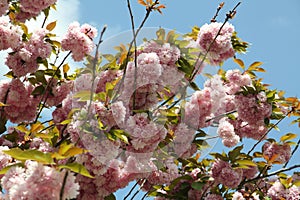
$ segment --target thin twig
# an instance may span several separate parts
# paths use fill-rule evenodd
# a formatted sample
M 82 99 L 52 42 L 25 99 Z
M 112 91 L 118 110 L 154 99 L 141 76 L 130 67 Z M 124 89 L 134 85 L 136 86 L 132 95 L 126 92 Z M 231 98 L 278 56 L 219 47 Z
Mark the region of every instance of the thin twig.
M 126 200 L 131 194 L 138 184 L 138 181 L 137 181 L 128 193 L 124 198 L 123 200 Z
M 140 192 L 145 183 L 147 179 L 143 179 L 142 182 L 142 183 L 139 188 L 134 194 L 131 199 L 132 200 L 134 200 L 135 196 Z
M 134 73 L 134 77 L 133 94 L 133 105 L 132 110 L 135 110 L 136 93 L 137 81 L 137 49 L 136 36 L 135 29 L 134 18 L 133 13 L 131 7 L 130 0 L 127 0 L 127 4 L 130 16 L 132 29 L 132 32 L 134 40 L 134 66 L 135 68 Z
M 293 169 L 300 168 L 300 164 L 296 165 L 295 165 L 291 167 L 287 168 L 283 168 L 279 170 L 263 176 L 258 177 L 258 176 L 252 179 L 245 181 L 244 184 L 247 183 L 255 181 L 261 179 L 273 176 L 283 172 L 289 171 Z
M 125 61 L 124 66 L 124 71 L 121 81 L 120 79 L 120 83 L 114 97 L 113 96 L 112 102 L 114 102 L 118 96 L 117 96 L 119 93 L 124 82 L 126 74 L 127 68 L 127 66 L 129 62 L 130 53 L 133 45 L 136 40 L 137 37 L 139 33 L 143 27 L 148 18 L 149 18 L 150 14 L 154 8 L 159 2 L 159 0 L 156 0 L 153 4 L 146 9 L 147 12 L 146 13 L 144 18 L 138 28 L 135 32 L 134 37 L 130 43 L 129 46 Z
M 90 99 L 88 107 L 87 114 L 89 115 L 91 108 L 92 103 L 94 94 L 95 83 L 96 75 L 96 68 L 98 61 L 99 49 L 100 45 L 103 41 L 102 39 L 106 30 L 107 26 L 104 26 L 101 32 L 99 40 L 97 44 L 96 45 L 95 56 L 93 60 L 92 73 L 92 83 L 90 95 Z
M 68 171 L 66 171 L 63 181 L 62 186 L 60 192 L 60 200 L 63 200 L 63 196 L 66 183 L 68 175 Z
M 35 123 L 36 123 L 42 111 L 45 107 L 46 102 L 48 98 L 49 93 L 47 93 L 47 91 L 49 87 L 52 83 L 56 74 L 60 69 L 63 64 L 66 60 L 71 54 L 72 52 L 70 51 L 64 58 L 60 64 L 57 68 L 50 80 L 47 84 L 45 90 L 43 91 L 43 95 L 41 99 L 39 105 L 40 103 L 41 107 L 38 113 L 34 122 Z M 41 105 L 41 104 L 43 100 L 44 100 L 44 104 Z M 45 98 L 45 101 L 44 99 Z
M 224 2 L 220 3 L 214 16 L 211 20 L 211 22 L 216 22 L 217 20 L 216 19 L 220 11 L 223 7 L 224 6 Z
M 42 24 L 41 28 L 43 28 L 45 25 L 46 21 L 48 17 L 48 16 L 45 15 L 45 17 Z

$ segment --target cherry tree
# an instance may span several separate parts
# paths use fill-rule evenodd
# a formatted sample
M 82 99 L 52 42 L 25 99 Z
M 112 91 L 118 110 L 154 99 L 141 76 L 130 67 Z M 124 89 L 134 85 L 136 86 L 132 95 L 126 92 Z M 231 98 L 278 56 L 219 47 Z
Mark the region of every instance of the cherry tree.
M 240 3 L 236 4 L 223 19 L 217 16 L 225 3 L 218 4 L 215 16 L 206 24 L 193 27 L 189 33 L 183 34 L 159 28 L 156 32 L 156 38 L 148 38 L 141 44 L 137 44 L 137 38 L 151 14 L 162 13 L 166 7 L 157 0 L 137 1 L 146 12 L 139 25 L 135 24 L 130 0 L 126 0 L 132 27 L 132 41 L 128 44 L 121 44 L 115 48 L 118 53 L 112 54 L 99 51 L 107 27 L 98 30 L 90 24 L 71 23 L 61 39 L 55 33 L 56 21 L 49 22 L 48 17 L 56 7 L 57 0 L 5 0 L 0 2 L 0 51 L 6 51 L 5 64 L 9 71 L 0 82 L 0 171 L 2 199 L 115 199 L 114 193 L 134 181 L 135 185 L 123 199 L 134 198 L 139 191 L 144 190 L 144 197 L 154 197 L 158 199 L 232 199 L 236 200 L 249 199 L 295 200 L 300 198 L 300 175 L 297 171 L 299 163 L 288 167 L 291 158 L 296 154 L 300 141 L 297 134 L 280 132 L 280 136 L 273 139 L 269 135 L 283 119 L 289 118 L 293 124 L 300 124 L 300 101 L 295 97 L 285 97 L 283 92 L 271 88 L 259 78 L 259 73 L 264 73 L 263 63 L 257 61 L 247 66 L 239 57 L 239 53 L 246 53 L 249 45 L 239 37 L 231 21 L 236 15 Z M 204 149 L 209 147 L 209 140 L 215 137 L 221 140 L 225 150 L 221 152 L 212 152 L 206 157 L 200 156 Z M 41 27 L 30 32 L 27 22 L 43 15 L 44 21 Z M 236 68 L 223 70 L 224 61 L 232 59 Z M 82 64 L 82 68 L 72 71 L 68 59 Z M 210 67 L 217 69 L 216 74 L 204 74 L 203 69 Z M 204 75 L 208 78 L 202 85 L 196 78 Z M 208 127 L 215 127 L 217 136 L 211 136 Z M 244 144 L 249 139 L 254 143 L 250 148 Z M 51 119 L 45 119 L 44 114 L 51 112 Z M 133 194 L 135 187 L 140 188 Z

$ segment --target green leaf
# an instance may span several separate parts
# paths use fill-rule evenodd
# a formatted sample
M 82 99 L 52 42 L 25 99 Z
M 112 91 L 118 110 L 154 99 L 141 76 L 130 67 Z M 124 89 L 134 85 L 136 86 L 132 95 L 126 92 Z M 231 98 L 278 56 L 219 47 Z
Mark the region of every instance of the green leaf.
M 45 164 L 55 164 L 52 158 L 50 153 L 46 153 L 36 150 L 32 149 L 28 150 L 24 150 L 24 151 L 18 148 L 13 148 L 9 150 L 3 150 L 4 153 L 18 160 L 22 161 L 31 160 L 39 162 Z
M 61 165 L 57 168 L 62 169 L 68 169 L 76 173 L 78 173 L 82 175 L 90 178 L 94 178 L 84 166 L 78 163 L 69 163 L 65 165 Z
M 243 145 L 236 147 L 231 151 L 228 153 L 229 158 L 232 162 L 233 161 L 239 156 L 242 149 L 243 149 Z
M 237 160 L 236 163 L 242 166 L 257 166 L 257 164 L 251 160 Z
M 104 200 L 116 200 L 116 198 L 114 194 L 112 192 L 110 195 L 105 197 Z
M 156 32 L 157 38 L 159 41 L 164 41 L 165 39 L 165 30 L 162 28 L 161 28 Z
M 32 93 L 30 94 L 35 95 L 40 95 L 44 93 L 45 89 L 43 85 L 41 85 L 37 87 L 32 91 Z
M 91 91 L 89 90 L 82 90 L 84 91 L 80 91 L 76 93 L 73 97 L 75 98 L 79 98 L 78 101 L 86 101 L 90 100 L 91 95 Z
M 23 167 L 23 164 L 22 163 L 19 163 L 11 165 L 5 167 L 0 170 L 0 175 L 2 175 L 6 174 L 9 170 L 9 169 L 13 167 L 18 167 L 16 166 L 21 167 Z
M 191 75 L 194 69 L 194 68 L 185 58 L 181 57 L 180 57 L 177 62 L 178 66 L 179 65 L 178 69 L 183 72 L 184 72 L 189 76 Z
M 45 72 L 43 70 L 39 70 L 35 72 L 36 80 L 41 83 L 45 85 L 47 85 L 47 81 L 45 77 Z
M 192 188 L 196 190 L 201 191 L 203 187 L 205 184 L 206 183 L 198 182 L 193 182 L 191 185 Z
M 200 90 L 196 83 L 195 82 L 191 82 L 190 85 L 190 86 L 193 90 L 198 91 Z
M 298 136 L 297 134 L 289 133 L 287 133 L 287 134 L 281 137 L 280 140 L 280 141 L 285 142 L 289 140 L 292 140 Z

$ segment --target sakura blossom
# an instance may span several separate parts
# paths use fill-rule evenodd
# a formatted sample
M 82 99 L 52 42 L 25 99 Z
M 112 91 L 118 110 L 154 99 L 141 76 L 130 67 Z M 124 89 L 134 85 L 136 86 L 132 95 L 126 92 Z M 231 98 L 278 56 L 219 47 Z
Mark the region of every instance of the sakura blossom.
M 27 161 L 25 165 L 27 168 L 15 167 L 10 168 L 9 172 L 5 174 L 5 175 L 1 180 L 2 187 L 6 191 L 4 199 L 30 199 L 34 200 L 41 199 L 59 199 L 61 189 L 64 177 L 66 175 L 66 171 L 57 171 L 53 168 L 49 167 L 33 161 Z M 68 199 L 76 198 L 79 193 L 79 184 L 75 182 L 75 177 L 73 173 L 68 173 L 67 175 L 63 198 Z
M 290 159 L 291 153 L 291 147 L 287 144 L 280 145 L 276 143 L 266 142 L 263 146 L 262 148 L 264 157 L 267 157 L 268 160 L 278 161 L 276 162 L 280 163 L 285 163 Z
M 197 129 L 205 127 L 209 125 L 209 123 L 205 121 L 209 119 L 210 119 L 213 102 L 212 102 L 210 90 L 206 89 L 205 89 L 201 91 L 196 91 L 192 96 L 190 101 L 186 103 L 185 108 L 184 122 L 193 128 Z
M 8 1 L 1 1 L 0 4 L 0 16 L 6 14 L 7 11 L 9 7 Z
M 82 61 L 87 54 L 91 53 L 94 48 L 93 38 L 97 36 L 97 29 L 87 24 L 82 25 L 81 27 L 78 22 L 74 22 L 69 25 L 68 30 L 66 34 L 63 38 L 61 42 L 63 50 L 72 52 L 72 58 L 76 61 Z
M 33 73 L 37 70 L 39 65 L 37 61 L 38 58 L 43 59 L 45 59 L 49 57 L 51 53 L 52 48 L 50 44 L 45 41 L 44 40 L 47 33 L 48 32 L 44 29 L 38 29 L 33 32 L 33 33 L 31 37 L 28 42 L 24 42 L 16 49 L 14 53 L 8 55 L 8 56 L 5 63 L 13 72 L 15 76 L 19 77 L 27 75 L 29 73 Z
M 242 180 L 242 173 L 243 175 L 242 169 L 233 169 L 229 163 L 219 159 L 217 159 L 213 164 L 211 171 L 212 172 L 212 176 L 218 184 L 219 183 L 220 183 L 230 188 L 234 188 L 238 186 Z
M 22 31 L 20 27 L 12 24 L 9 21 L 7 17 L 0 17 L 0 51 L 2 50 L 6 50 L 10 48 L 12 49 L 16 49 L 21 43 L 21 41 Z M 0 2 L 0 4 L 0 10 L 2 7 Z M 5 1 L 3 2 L 8 2 L 6 1 Z M 1 14 L 1 9 L 0 12 Z
M 197 40 L 196 42 L 199 44 L 200 50 L 204 55 L 207 53 L 207 60 L 208 58 L 210 64 L 213 65 L 219 65 L 223 62 L 229 58 L 234 56 L 235 53 L 231 43 L 231 37 L 234 31 L 234 26 L 229 23 L 226 23 L 223 27 L 219 33 L 219 31 L 222 25 L 222 23 L 214 22 L 215 23 L 207 24 L 203 25 L 200 29 Z

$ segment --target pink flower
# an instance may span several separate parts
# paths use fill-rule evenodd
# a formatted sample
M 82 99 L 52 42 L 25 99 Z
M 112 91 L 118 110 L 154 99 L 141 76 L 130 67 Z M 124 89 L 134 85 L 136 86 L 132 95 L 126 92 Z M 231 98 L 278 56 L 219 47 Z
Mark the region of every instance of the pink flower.
M 173 139 L 174 146 L 174 150 L 177 156 L 182 157 L 189 150 L 194 139 L 194 135 L 195 131 L 192 129 L 188 128 L 187 124 L 181 123 L 175 127 L 174 134 L 174 141 Z
M 243 169 L 243 177 L 249 179 L 251 179 L 255 177 L 258 172 L 258 170 L 257 166 L 251 166 L 247 169 Z
M 143 113 L 139 113 L 132 116 L 130 116 L 127 121 L 126 124 L 125 130 L 130 134 L 131 142 L 132 146 L 129 146 L 128 149 L 132 151 L 137 152 L 147 153 L 152 152 L 156 149 L 158 144 L 161 140 L 165 138 L 167 132 L 165 128 L 161 125 L 155 123 L 155 122 L 151 121 L 147 118 L 147 114 Z
M 39 99 L 31 95 L 32 89 L 29 84 L 25 86 L 19 79 L 14 79 L 8 84 L 10 85 L 4 84 L 3 84 L 1 89 L 5 89 L 6 90 L 1 90 L 0 95 L 0 100 L 1 102 L 5 102 L 7 105 L 4 109 L 6 117 L 12 122 L 15 123 L 23 122 L 27 121 L 31 121 L 35 118 L 38 104 L 39 103 Z M 24 102 L 21 105 L 20 102 Z
M 67 33 L 63 38 L 61 42 L 63 50 L 72 52 L 72 58 L 76 61 L 82 61 L 87 54 L 91 53 L 95 45 L 94 44 L 92 40 L 96 35 L 97 34 L 97 30 L 93 27 L 87 24 L 82 25 L 80 28 L 80 24 L 78 22 L 74 22 L 69 25 L 69 27 Z
M 193 128 L 197 129 L 202 128 L 208 126 L 209 123 L 205 121 L 210 118 L 208 117 L 211 115 L 211 111 L 213 103 L 211 99 L 210 90 L 206 89 L 204 89 L 200 91 L 196 91 L 192 96 L 190 102 L 187 102 L 185 106 L 185 114 L 184 119 L 183 119 L 185 123 Z
M 5 17 L 0 17 L 0 51 L 3 50 L 9 49 L 10 48 L 14 49 L 18 47 L 20 45 L 21 41 L 22 32 L 21 28 L 10 23 L 10 21 Z M 1 11 L 1 2 L 0 4 L 0 13 Z M 8 2 L 6 1 L 5 1 L 6 3 Z M 2 2 L 4 2 L 3 0 Z
M 243 194 L 237 191 L 237 192 L 234 193 L 232 197 L 232 200 L 245 200 L 245 197 L 244 199 Z
M 223 118 L 219 121 L 219 125 L 217 131 L 218 134 L 222 140 L 223 144 L 227 147 L 232 147 L 236 145 L 240 140 L 240 138 L 239 136 L 235 134 L 234 126 L 226 119 L 228 118 Z
M 269 160 L 273 160 L 273 162 L 275 161 L 281 164 L 284 163 L 285 163 L 290 159 L 291 153 L 291 149 L 290 145 L 286 143 L 282 145 L 275 143 L 266 142 L 263 146 L 262 148 L 264 157 L 265 157 Z
M 9 150 L 9 147 L 7 146 L 0 146 L 0 170 L 1 170 L 5 167 L 10 163 L 12 162 L 12 157 L 4 153 L 3 150 Z
M 218 159 L 213 163 L 211 171 L 212 173 L 212 177 L 215 179 L 216 183 L 220 183 L 230 188 L 234 188 L 238 186 L 242 180 L 242 169 L 233 169 L 229 163 L 219 159 Z
M 4 176 L 1 180 L 2 187 L 6 191 L 5 195 L 6 199 L 30 199 L 34 200 L 43 199 L 59 199 L 61 189 L 63 181 L 66 171 L 57 172 L 54 168 L 48 167 L 33 161 L 25 161 L 26 168 L 12 167 Z M 78 194 L 79 187 L 78 183 L 75 183 L 75 177 L 73 173 L 68 173 L 65 186 L 63 197 L 65 199 L 70 199 L 75 198 Z
M 8 1 L 4 0 L 5 1 L 1 1 L 0 4 L 0 16 L 5 15 L 3 14 L 7 14 L 6 13 L 9 8 L 9 6 Z
M 31 13 L 38 14 L 43 10 L 56 2 L 58 0 L 31 0 L 30 2 L 27 0 L 20 0 L 21 9 L 22 11 Z
M 300 188 L 294 185 L 288 189 L 288 193 L 286 199 L 287 200 L 298 200 L 300 196 Z
M 250 94 L 246 95 L 240 94 L 235 96 L 235 101 L 237 109 L 238 114 L 238 118 L 246 122 L 251 125 L 252 124 L 258 124 L 263 122 L 265 118 L 269 118 L 272 113 L 272 107 L 270 103 L 266 102 L 258 102 L 257 100 L 257 96 L 255 95 Z
M 197 43 L 199 44 L 200 50 L 203 54 L 206 54 L 208 50 L 207 59 L 208 59 L 210 64 L 213 65 L 219 65 L 223 62 L 229 58 L 234 56 L 234 50 L 231 43 L 231 38 L 234 31 L 234 28 L 232 24 L 226 23 L 220 32 L 220 34 L 217 36 L 217 32 L 218 33 L 223 23 L 219 23 L 215 22 L 216 23 L 207 24 L 203 25 L 200 29 L 198 36 Z M 214 42 L 214 38 L 217 37 L 216 39 Z
M 45 41 L 44 42 L 45 35 L 46 37 L 47 31 L 44 29 L 37 29 L 32 35 L 29 41 L 27 42 L 23 42 L 18 49 L 16 49 L 14 53 L 8 55 L 8 56 L 5 63 L 13 72 L 15 76 L 19 77 L 24 76 L 28 73 L 34 73 L 38 68 L 37 58 L 43 59 L 45 59 L 49 57 L 51 53 L 52 48 L 50 44 Z
M 272 200 L 280 200 L 285 198 L 286 194 L 286 190 L 282 184 L 278 181 L 277 181 L 268 189 L 267 194 L 268 196 L 272 198 Z
M 154 41 L 151 41 L 144 43 L 141 47 L 140 53 L 156 53 L 159 58 L 160 64 L 173 65 L 174 65 L 176 61 L 180 58 L 180 50 L 175 46 L 168 43 L 164 43 L 163 45 L 159 44 Z

